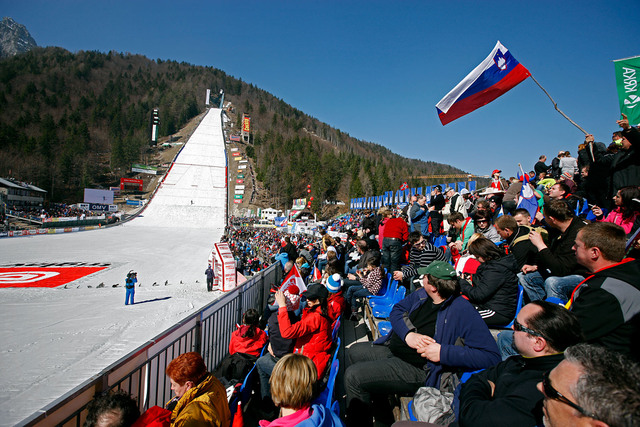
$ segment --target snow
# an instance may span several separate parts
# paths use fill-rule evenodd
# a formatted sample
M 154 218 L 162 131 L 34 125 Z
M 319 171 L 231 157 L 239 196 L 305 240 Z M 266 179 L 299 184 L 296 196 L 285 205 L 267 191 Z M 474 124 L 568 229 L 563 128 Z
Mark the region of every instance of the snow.
M 4 288 L 0 292 L 0 426 L 14 425 L 71 390 L 152 338 L 218 297 L 219 292 L 207 293 L 204 272 L 213 244 L 219 240 L 224 230 L 226 197 L 225 180 L 226 157 L 219 109 L 211 109 L 188 141 L 155 196 L 140 217 L 118 227 L 74 233 L 0 239 L 0 263 L 5 266 L 21 263 L 47 263 L 80 262 L 109 264 L 108 268 L 58 288 Z M 124 280 L 129 270 L 137 271 L 140 286 L 135 291 L 135 306 L 124 306 Z

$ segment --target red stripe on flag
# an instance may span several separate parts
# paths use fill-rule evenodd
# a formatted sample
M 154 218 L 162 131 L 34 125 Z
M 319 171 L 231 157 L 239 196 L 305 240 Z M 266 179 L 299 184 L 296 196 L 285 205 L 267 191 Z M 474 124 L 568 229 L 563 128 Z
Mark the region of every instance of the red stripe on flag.
M 447 113 L 439 112 L 439 118 L 444 126 L 454 120 L 463 116 L 493 101 L 523 81 L 530 76 L 529 72 L 522 64 L 518 64 L 511 72 L 496 84 L 482 91 L 461 100 L 453 104 Z

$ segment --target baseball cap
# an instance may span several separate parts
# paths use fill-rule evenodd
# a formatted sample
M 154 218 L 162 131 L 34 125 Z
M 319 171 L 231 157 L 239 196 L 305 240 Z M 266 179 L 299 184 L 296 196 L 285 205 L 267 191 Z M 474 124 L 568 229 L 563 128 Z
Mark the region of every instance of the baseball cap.
M 446 262 L 442 261 L 433 261 L 429 266 L 420 268 L 417 271 L 419 275 L 429 274 L 434 277 L 445 280 L 450 280 L 456 278 L 456 273 L 452 265 Z
M 462 195 L 466 194 L 470 194 L 470 191 L 468 189 L 464 188 L 460 191 L 461 196 Z
M 310 284 L 309 287 L 301 294 L 308 299 L 315 300 L 323 298 L 326 299 L 328 298 L 328 292 L 327 288 L 323 285 L 319 283 Z

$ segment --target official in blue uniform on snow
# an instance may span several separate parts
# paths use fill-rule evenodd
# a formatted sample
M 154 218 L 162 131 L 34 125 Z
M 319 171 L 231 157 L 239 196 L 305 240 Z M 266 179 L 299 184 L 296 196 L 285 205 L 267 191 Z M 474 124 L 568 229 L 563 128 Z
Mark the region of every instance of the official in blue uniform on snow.
M 135 285 L 137 282 L 137 273 L 131 270 L 127 275 L 125 284 L 126 292 L 125 301 L 125 305 L 129 305 L 129 299 L 132 306 L 134 303 Z

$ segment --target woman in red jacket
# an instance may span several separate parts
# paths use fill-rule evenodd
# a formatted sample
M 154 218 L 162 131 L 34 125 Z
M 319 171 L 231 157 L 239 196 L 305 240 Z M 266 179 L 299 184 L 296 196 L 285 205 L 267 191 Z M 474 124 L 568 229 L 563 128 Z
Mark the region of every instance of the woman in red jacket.
M 317 283 L 310 285 L 302 295 L 307 298 L 307 307 L 303 310 L 300 322 L 292 324 L 287 313 L 286 302 L 284 292 L 280 291 L 276 292 L 275 297 L 279 307 L 278 312 L 278 321 L 282 338 L 295 339 L 294 352 L 302 354 L 310 358 L 316 366 L 318 374 L 318 378 L 322 378 L 331 358 L 330 351 L 332 345 L 331 330 L 331 320 L 328 314 L 327 307 L 328 291 L 324 285 Z

